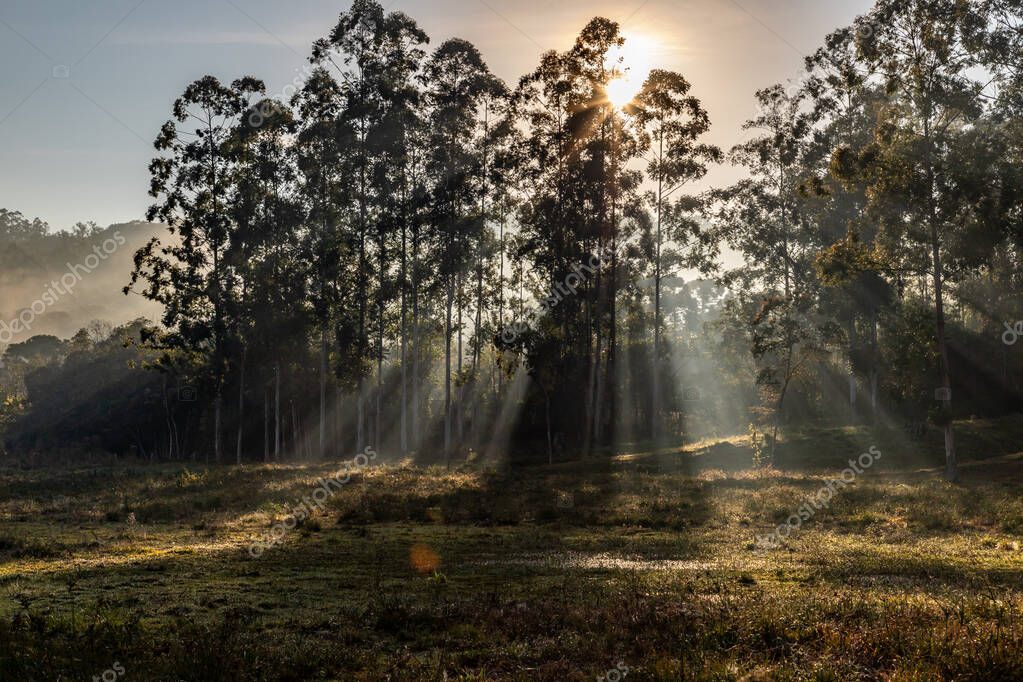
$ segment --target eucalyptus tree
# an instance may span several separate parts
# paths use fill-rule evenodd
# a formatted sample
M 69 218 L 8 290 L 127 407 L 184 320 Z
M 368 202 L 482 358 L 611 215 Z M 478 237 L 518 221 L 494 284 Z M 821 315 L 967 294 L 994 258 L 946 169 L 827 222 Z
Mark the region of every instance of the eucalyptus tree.
M 607 94 L 610 81 L 623 76 L 621 58 L 613 56 L 625 43 L 618 23 L 602 17 L 595 17 L 583 28 L 569 54 L 569 67 L 574 78 L 572 127 L 580 145 L 580 160 L 585 166 L 582 191 L 590 210 L 590 223 L 596 252 L 602 263 L 596 274 L 594 312 L 592 318 L 595 343 L 589 386 L 592 421 L 588 433 L 595 443 L 607 440 L 613 431 L 616 398 L 615 365 L 617 338 L 619 207 L 627 201 L 624 171 L 631 156 L 632 143 L 616 104 Z
M 753 353 L 763 365 L 758 381 L 776 392 L 772 442 L 776 442 L 788 390 L 797 369 L 803 364 L 797 356 L 802 339 L 814 334 L 814 324 L 804 323 L 816 297 L 811 257 L 817 245 L 813 228 L 800 215 L 799 187 L 802 177 L 802 161 L 811 124 L 800 93 L 792 95 L 779 84 L 757 92 L 759 114 L 742 126 L 744 130 L 759 133 L 731 149 L 731 161 L 748 169 L 748 177 L 729 188 L 713 193 L 718 203 L 717 219 L 722 239 L 743 257 L 744 265 L 726 273 L 721 280 L 726 285 L 735 285 L 749 296 L 760 290 L 764 304 L 750 322 L 753 329 L 768 321 L 772 330 L 764 338 L 780 337 L 784 342 L 754 344 Z
M 513 168 L 511 146 L 516 130 L 508 89 L 496 76 L 488 75 L 480 99 L 480 110 L 477 115 L 477 128 L 473 145 L 477 149 L 476 190 L 479 199 L 478 220 L 474 242 L 475 258 L 475 315 L 472 348 L 474 382 L 479 369 L 484 340 L 491 335 L 486 328 L 485 310 L 489 307 L 484 295 L 490 261 L 497 254 L 491 224 L 502 212 L 507 213 L 508 190 L 504 186 L 510 181 Z
M 990 280 L 995 285 L 988 295 L 988 312 L 997 319 L 1001 332 L 1006 320 L 1012 319 L 1023 301 L 1023 215 L 1022 184 L 1019 179 L 1023 173 L 1023 3 L 1018 0 L 975 0 L 974 12 L 968 15 L 973 21 L 968 30 L 972 48 L 978 52 L 983 65 L 993 78 L 992 88 L 984 93 L 991 103 L 984 127 L 987 136 L 999 138 L 1000 153 L 995 164 L 1003 181 L 989 181 L 990 191 L 986 198 L 989 205 L 994 199 L 1002 206 L 997 220 L 1004 227 L 1007 241 L 993 260 Z
M 521 246 L 529 249 L 534 265 L 551 284 L 563 277 L 588 248 L 588 236 L 578 227 L 573 230 L 573 225 L 580 226 L 579 197 L 569 192 L 578 171 L 579 153 L 572 122 L 576 106 L 573 91 L 575 87 L 570 68 L 570 56 L 552 51 L 541 56 L 540 64 L 534 71 L 521 79 L 512 99 L 516 114 L 525 130 L 515 147 L 517 189 L 519 193 L 519 219 L 522 236 L 528 241 Z
M 338 22 L 328 37 L 316 41 L 313 46 L 311 62 L 333 67 L 332 74 L 337 78 L 343 101 L 339 116 L 354 132 L 354 142 L 349 149 L 354 218 L 346 225 L 356 246 L 357 262 L 354 292 L 358 313 L 353 342 L 357 408 L 356 427 L 356 449 L 360 451 L 365 447 L 367 422 L 366 415 L 367 399 L 365 383 L 372 357 L 369 341 L 369 310 L 371 295 L 370 244 L 375 204 L 371 186 L 373 167 L 371 137 L 381 118 L 384 107 L 380 82 L 387 17 L 382 6 L 375 0 L 355 0 L 349 10 L 340 15 Z
M 570 423 L 569 433 L 582 436 L 580 446 L 587 452 L 595 442 L 607 440 L 613 435 L 616 390 L 615 365 L 618 293 L 624 280 L 618 252 L 628 239 L 622 227 L 632 228 L 632 221 L 623 221 L 627 207 L 633 205 L 641 176 L 628 166 L 640 150 L 631 121 L 608 96 L 608 83 L 622 76 L 623 65 L 616 55 L 624 43 L 618 23 L 599 17 L 587 23 L 569 51 L 545 53 L 538 68 L 521 80 L 513 98 L 525 127 L 519 146 L 521 199 L 522 254 L 529 258 L 543 288 L 537 292 L 542 301 L 570 276 L 577 277 L 580 265 L 593 266 L 573 289 L 573 293 L 548 312 L 557 322 L 544 328 L 557 331 L 564 354 L 556 365 L 561 380 L 555 383 L 558 391 L 585 384 L 585 401 L 554 399 L 558 412 L 554 418 Z
M 374 422 L 375 440 L 380 443 L 382 435 L 384 338 L 387 323 L 385 313 L 396 294 L 400 300 L 399 332 L 401 351 L 400 363 L 402 372 L 400 434 L 402 453 L 408 448 L 406 415 L 407 393 L 406 349 L 407 237 L 413 209 L 412 188 L 414 183 L 415 131 L 420 124 L 420 93 L 417 80 L 425 54 L 424 47 L 430 39 L 410 17 L 398 11 L 385 15 L 381 30 L 376 84 L 380 100 L 380 118 L 369 139 L 373 162 L 371 186 L 378 202 L 375 238 L 377 265 L 376 312 L 377 347 L 376 351 L 377 373 L 376 407 Z M 395 274 L 391 265 L 393 251 L 399 251 L 399 269 Z
M 477 203 L 474 222 L 470 228 L 471 270 L 471 292 L 467 292 L 472 312 L 472 332 L 469 337 L 470 365 L 464 373 L 459 395 L 459 404 L 468 406 L 467 413 L 461 415 L 462 420 L 470 425 L 474 447 L 480 449 L 486 445 L 478 441 L 485 436 L 483 413 L 490 404 L 482 365 L 483 351 L 494 337 L 498 324 L 496 317 L 501 306 L 502 286 L 497 280 L 504 276 L 499 261 L 502 256 L 500 239 L 494 228 L 510 210 L 511 184 L 514 172 L 513 148 L 517 129 L 508 89 L 502 81 L 488 73 L 482 83 L 482 91 L 475 114 L 475 129 L 470 143 L 476 155 L 472 177 Z
M 801 93 L 809 102 L 814 129 L 804 161 L 805 171 L 803 190 L 807 198 L 805 209 L 819 229 L 822 241 L 841 262 L 868 266 L 871 261 L 852 257 L 842 259 L 838 252 L 845 247 L 865 243 L 867 249 L 872 246 L 877 230 L 865 211 L 866 195 L 864 183 L 855 181 L 848 173 L 835 173 L 850 156 L 869 144 L 877 112 L 886 100 L 870 82 L 870 68 L 857 55 L 856 30 L 850 26 L 828 34 L 822 47 L 805 59 L 807 73 Z M 856 410 L 858 355 L 857 316 L 870 318 L 871 338 L 876 340 L 877 322 L 877 301 L 870 300 L 882 282 L 874 270 L 843 273 L 841 278 L 831 280 L 831 285 L 846 296 L 835 296 L 834 305 L 845 322 L 848 345 L 848 387 L 850 410 Z M 877 364 L 876 342 L 870 367 L 871 401 L 876 411 Z
M 492 283 L 491 287 L 496 304 L 491 310 L 490 339 L 496 339 L 503 330 L 509 315 L 514 312 L 513 301 L 513 291 L 516 268 L 515 261 L 512 257 L 511 241 L 518 193 L 516 178 L 518 140 L 520 136 L 517 129 L 512 127 L 513 135 L 503 156 L 506 166 L 502 169 L 500 182 L 494 182 L 498 190 L 493 206 L 495 219 L 498 225 L 494 251 L 496 255 L 496 266 L 492 273 Z M 498 399 L 503 395 L 505 372 L 502 371 L 502 350 L 494 344 L 493 367 L 495 378 L 494 394 Z M 514 109 L 509 98 L 510 121 L 514 122 Z
M 356 191 L 351 181 L 353 164 L 350 150 L 355 146 L 355 131 L 351 121 L 342 114 L 344 102 L 342 89 L 326 68 L 317 67 L 292 99 L 299 121 L 292 149 L 300 175 L 299 193 L 305 208 L 305 253 L 309 263 L 311 308 L 320 332 L 319 456 L 326 455 L 326 412 L 329 365 L 329 337 L 333 326 L 336 363 L 333 372 L 340 388 L 351 389 L 357 380 L 359 361 L 350 355 L 357 347 L 349 342 L 352 338 L 355 279 L 345 264 L 350 261 L 355 251 L 350 232 L 344 229 L 346 217 Z
M 465 211 L 469 221 L 465 227 L 467 258 L 464 271 L 456 278 L 457 326 L 457 366 L 458 388 L 455 406 L 457 425 L 457 438 L 460 444 L 464 441 L 464 428 L 468 422 L 479 428 L 479 417 L 484 397 L 481 393 L 480 368 L 482 349 L 490 327 L 485 311 L 493 306 L 485 295 L 495 247 L 494 233 L 491 227 L 493 208 L 503 191 L 498 186 L 504 179 L 501 169 L 505 164 L 502 160 L 514 123 L 508 116 L 508 92 L 503 82 L 486 70 L 478 83 L 478 95 L 475 99 L 472 114 L 473 123 L 467 143 L 471 149 L 469 178 L 476 205 Z M 469 320 L 473 329 L 468 336 L 469 366 L 465 367 L 466 354 L 463 343 Z
M 945 429 L 946 477 L 952 481 L 958 477 L 953 427 L 951 417 L 952 381 L 946 337 L 946 246 L 956 228 L 955 218 L 961 205 L 957 186 L 947 181 L 953 158 L 950 153 L 959 135 L 980 116 L 983 85 L 972 78 L 970 70 L 978 64 L 977 56 L 964 41 L 965 7 L 955 0 L 879 0 L 870 12 L 857 20 L 859 55 L 879 73 L 892 100 L 881 122 L 872 154 L 871 180 L 869 194 L 883 230 L 890 231 L 928 255 L 933 286 L 937 349 L 940 359 L 939 387 L 935 394 L 942 404 L 939 423 Z
M 724 201 L 721 215 L 725 238 L 731 247 L 746 257 L 746 267 L 730 273 L 729 280 L 740 280 L 748 286 L 759 283 L 769 288 L 778 289 L 787 297 L 791 295 L 794 280 L 804 276 L 807 270 L 795 250 L 798 246 L 796 231 L 802 227 L 798 214 L 798 189 L 801 178 L 801 161 L 811 121 L 803 110 L 801 95 L 791 96 L 779 84 L 756 93 L 760 109 L 758 115 L 744 124 L 743 130 L 759 133 L 750 139 L 733 147 L 730 153 L 730 162 L 748 169 L 749 177 L 716 194 L 716 198 Z
M 493 96 L 497 84 L 476 47 L 463 40 L 452 39 L 439 46 L 426 63 L 424 72 L 430 131 L 428 168 L 431 180 L 431 216 L 438 244 L 438 269 L 445 288 L 444 448 L 446 458 L 450 458 L 453 432 L 452 391 L 452 344 L 454 329 L 453 311 L 461 292 L 460 283 L 472 257 L 472 237 L 480 222 L 474 194 L 473 175 L 479 165 L 478 151 L 470 144 L 477 129 L 477 114 L 483 101 Z
M 135 254 L 135 265 L 127 291 L 140 282 L 142 295 L 164 306 L 162 322 L 167 331 L 164 344 L 203 353 L 213 393 L 213 446 L 215 461 L 221 461 L 221 426 L 224 383 L 228 360 L 228 349 L 238 321 L 230 316 L 239 285 L 238 273 L 225 261 L 235 227 L 228 210 L 239 149 L 236 138 L 239 120 L 249 111 L 251 98 L 265 91 L 261 81 L 243 77 L 227 87 L 209 75 L 189 85 L 173 107 L 173 119 L 164 124 L 154 146 L 161 154 L 150 163 L 151 180 L 150 193 L 157 201 L 146 214 L 150 221 L 159 220 L 168 226 L 170 237 L 165 242 L 156 237 Z
M 647 193 L 646 201 L 653 206 L 655 221 L 654 250 L 654 277 L 653 366 L 651 376 L 651 434 L 657 438 L 659 421 L 662 323 L 661 294 L 664 236 L 662 231 L 665 216 L 675 218 L 670 224 L 669 243 L 682 248 L 688 240 L 686 232 L 697 230 L 697 223 L 686 219 L 684 210 L 666 212 L 665 205 L 671 196 L 688 184 L 705 177 L 709 164 L 721 161 L 722 155 L 718 148 L 698 141 L 710 130 L 710 120 L 699 99 L 690 94 L 691 85 L 680 73 L 655 69 L 650 73 L 637 97 L 626 109 L 635 120 L 640 134 L 641 150 L 648 153 L 647 179 L 657 184 L 655 189 Z M 683 255 L 673 249 L 668 254 L 668 268 L 683 264 Z M 691 201 L 675 208 L 696 208 Z
M 430 229 L 431 192 L 429 171 L 431 134 L 428 128 L 427 106 L 422 95 L 412 121 L 414 125 L 407 126 L 405 131 L 407 148 L 406 223 L 402 236 L 402 350 L 402 383 L 403 387 L 402 422 L 410 427 L 411 442 L 405 442 L 404 427 L 402 449 L 405 453 L 410 445 L 418 449 L 423 439 L 421 422 L 423 402 L 423 352 L 425 343 L 423 315 L 425 294 L 431 291 L 436 274 L 424 256 L 432 255 L 433 233 Z M 408 380 L 407 364 L 411 367 L 411 393 L 406 395 Z M 409 311 L 411 315 L 411 330 L 405 323 Z
M 513 262 L 511 319 L 523 321 L 527 295 L 532 293 L 531 278 L 539 285 L 538 296 L 543 297 L 570 274 L 578 263 L 589 263 L 589 254 L 596 253 L 596 222 L 592 205 L 587 202 L 584 179 L 583 144 L 587 137 L 585 122 L 592 112 L 581 103 L 573 54 L 551 51 L 542 56 L 538 67 L 520 80 L 512 101 L 525 130 L 515 144 L 518 231 L 508 244 Z M 559 361 L 550 366 L 559 373 L 555 391 L 570 386 L 587 385 L 582 414 L 578 414 L 581 401 L 553 400 L 559 411 L 554 417 L 568 424 L 567 433 L 582 437 L 578 445 L 587 449 L 592 428 L 594 361 L 594 308 L 597 292 L 593 276 L 585 278 L 574 295 L 549 312 L 556 322 L 548 328 L 559 333 Z
M 305 217 L 298 192 L 298 173 L 292 140 L 297 125 L 291 108 L 274 100 L 267 99 L 259 103 L 239 122 L 236 135 L 237 161 L 234 171 L 234 193 L 231 206 L 235 228 L 228 251 L 229 261 L 239 274 L 238 324 L 244 327 L 238 335 L 238 430 L 236 458 L 240 461 L 246 385 L 244 369 L 251 354 L 271 371 L 263 373 L 264 384 L 273 381 L 273 457 L 280 459 L 281 431 L 281 374 L 287 363 L 301 357 L 306 343 L 306 315 L 308 259 L 300 247 L 302 225 Z
M 593 250 L 592 222 L 585 224 L 579 179 L 581 174 L 580 151 L 574 118 L 577 110 L 576 86 L 571 67 L 571 55 L 551 51 L 543 55 L 539 67 L 521 79 L 512 99 L 517 118 L 523 123 L 524 133 L 516 141 L 514 150 L 519 232 L 514 253 L 529 257 L 532 267 L 546 283 L 552 286 L 570 272 L 572 266 Z M 524 296 L 518 296 L 521 317 Z M 517 276 L 517 284 L 524 284 L 524 276 Z M 558 314 L 566 313 L 566 309 L 559 308 Z

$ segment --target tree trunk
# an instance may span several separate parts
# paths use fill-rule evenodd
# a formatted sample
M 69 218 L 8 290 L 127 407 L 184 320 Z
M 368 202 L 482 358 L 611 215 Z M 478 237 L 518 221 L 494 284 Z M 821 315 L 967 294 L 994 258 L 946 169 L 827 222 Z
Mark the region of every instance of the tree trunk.
M 656 218 L 655 266 L 654 289 L 654 333 L 653 356 L 651 383 L 651 437 L 656 442 L 659 437 L 660 395 L 660 380 L 661 310 L 661 242 L 663 191 L 663 175 L 658 173 Z M 659 133 L 659 146 L 658 161 L 663 160 L 663 128 Z
M 475 332 L 476 340 L 474 349 L 473 368 L 474 382 L 479 368 L 482 339 L 482 323 L 483 295 L 485 235 L 488 221 L 486 212 L 488 147 L 489 123 L 489 108 L 485 102 L 484 111 L 484 126 L 482 176 L 482 184 L 480 197 L 481 227 L 478 242 L 476 282 L 477 288 L 475 319 Z
M 594 337 L 594 344 L 590 369 L 589 387 L 590 405 L 590 422 L 587 436 L 589 443 L 586 450 L 589 455 L 599 444 L 599 438 L 601 419 L 601 397 L 600 393 L 602 348 L 601 313 L 602 289 L 601 285 L 602 275 L 602 267 L 598 267 L 595 283 L 593 300 L 590 314 Z M 598 243 L 598 253 L 600 248 Z
M 413 332 L 412 365 L 412 442 L 417 451 L 421 441 L 420 424 L 420 344 L 421 340 L 419 300 L 419 234 L 418 223 L 414 223 L 413 227 L 412 280 L 412 328 Z
M 362 452 L 365 446 L 364 431 L 364 414 L 365 410 L 364 389 L 364 384 L 361 377 L 358 383 L 356 401 L 357 399 L 356 422 L 356 452 Z
M 445 412 L 444 435 L 444 447 L 445 467 L 450 466 L 452 432 L 451 395 L 451 377 L 452 363 L 451 352 L 452 338 L 453 276 L 449 274 L 447 286 L 446 306 L 445 341 Z
M 326 458 L 326 405 L 327 385 L 328 363 L 328 347 L 327 330 L 325 324 L 321 328 L 320 369 L 319 421 L 318 459 L 322 460 Z
M 357 287 L 358 291 L 359 309 L 358 355 L 359 373 L 357 392 L 358 398 L 357 421 L 357 452 L 362 452 L 365 446 L 364 438 L 365 400 L 365 384 L 361 368 L 368 344 L 366 332 L 368 285 L 366 247 L 367 221 L 367 153 L 366 149 L 367 123 L 364 117 L 360 122 L 359 214 L 359 267 Z M 360 90 L 361 102 L 365 104 L 366 96 L 365 89 L 366 85 L 365 74 L 360 74 Z
M 793 346 L 790 340 L 787 351 L 785 377 L 780 392 L 775 411 L 770 456 L 770 462 L 771 466 L 775 466 L 776 460 L 776 448 L 780 424 L 784 408 L 784 402 L 786 395 L 788 386 L 792 377 L 792 362 Z
M 406 221 L 403 221 L 401 228 L 400 293 L 400 352 L 401 374 L 400 401 L 400 450 L 403 457 L 408 455 L 407 396 L 408 375 L 407 368 L 407 343 L 408 339 L 407 318 L 407 253 L 406 234 L 407 228 Z
M 380 447 L 381 440 L 382 414 L 383 370 L 383 344 L 384 308 L 382 296 L 379 305 L 378 320 L 377 357 L 377 382 L 375 401 L 374 441 L 375 447 Z
M 456 280 L 456 289 L 455 296 L 457 303 L 457 333 L 458 337 L 457 350 L 457 376 L 460 381 L 463 377 L 463 360 L 464 356 L 463 339 L 463 281 L 460 273 Z M 464 420 L 463 413 L 464 383 L 460 383 L 457 388 L 454 410 L 456 427 L 456 442 L 460 448 L 463 441 L 463 426 Z
M 342 459 L 344 455 L 343 451 L 344 445 L 344 413 L 343 409 L 344 405 L 342 387 L 335 387 L 335 403 L 333 412 L 334 416 L 334 429 L 333 440 L 334 444 L 333 451 L 336 459 Z
M 505 217 L 502 210 L 502 216 L 500 225 L 499 244 L 499 256 L 500 260 L 498 280 L 498 328 L 503 327 L 504 321 L 504 285 L 505 281 L 504 277 L 505 247 L 504 239 Z M 495 365 L 498 369 L 497 376 L 497 391 L 500 395 L 503 389 L 503 373 L 497 365 L 499 354 L 495 354 Z
M 168 460 L 173 460 L 175 452 L 174 445 L 174 441 L 175 435 L 168 395 L 167 383 L 167 374 L 165 371 L 162 375 L 162 393 L 166 422 L 168 430 Z
M 877 309 L 872 309 L 871 326 L 871 372 L 870 379 L 871 401 L 871 409 L 872 421 L 876 423 L 877 418 L 878 382 L 879 375 L 878 342 L 878 318 Z
M 236 444 L 236 464 L 241 466 L 242 460 L 242 452 L 244 428 L 244 403 L 247 351 L 247 347 L 243 346 L 242 353 L 242 359 L 240 367 L 238 409 L 238 426 Z
M 948 481 L 956 481 L 958 477 L 958 468 L 951 411 L 951 384 L 950 367 L 946 339 L 944 304 L 943 295 L 943 276 L 937 208 L 934 197 L 934 190 L 936 183 L 933 159 L 933 144 L 930 127 L 930 115 L 925 120 L 926 155 L 928 184 L 928 205 L 936 321 L 936 336 L 939 353 L 942 391 L 941 400 L 944 410 L 944 435 L 946 459 L 946 469 L 945 476 Z
M 274 430 L 274 437 L 275 441 L 274 450 L 274 462 L 281 462 L 282 433 L 281 410 L 281 388 L 280 365 L 278 362 L 274 369 L 275 380 L 274 395 L 274 419 L 275 423 Z
M 221 442 L 221 425 L 222 415 L 223 395 L 221 383 L 218 379 L 214 402 L 214 460 L 216 464 L 220 464 L 222 460 Z
M 584 415 L 585 425 L 582 441 L 582 451 L 584 457 L 591 454 L 592 436 L 594 416 L 593 411 L 595 404 L 595 369 L 593 307 L 593 301 L 599 294 L 599 286 L 592 288 L 595 293 L 591 294 L 589 279 L 585 284 L 586 297 L 584 308 L 584 321 L 586 332 L 586 367 L 588 372 Z
M 385 281 L 387 276 L 386 247 L 382 224 L 377 231 L 378 280 L 377 305 L 377 332 L 376 355 L 377 363 L 374 426 L 373 438 L 375 447 L 380 447 L 382 432 L 382 420 L 383 368 L 385 313 Z
M 606 367 L 608 362 L 603 362 L 605 370 L 601 371 L 602 359 L 602 337 L 598 326 L 595 360 L 595 377 L 594 418 L 592 439 L 594 447 L 599 447 L 604 444 L 603 440 L 605 419 L 604 398 L 604 391 L 607 372 Z
M 946 459 L 946 480 L 955 482 L 958 478 L 958 467 L 955 449 L 953 424 L 951 420 L 951 382 L 949 361 L 946 340 L 941 257 L 936 224 L 932 224 L 931 236 L 932 240 L 932 252 L 934 272 L 934 282 L 936 313 L 936 328 L 938 348 L 941 361 L 941 381 L 943 390 L 941 396 L 945 413 L 944 435 Z
M 547 443 L 548 462 L 549 466 L 553 464 L 553 454 L 551 426 L 550 403 L 550 398 L 546 388 L 544 388 L 545 400 L 546 439 Z
M 856 409 L 857 389 L 856 384 L 855 369 L 853 365 L 853 357 L 855 350 L 855 316 L 851 314 L 848 323 L 849 347 L 849 351 L 850 361 L 847 379 L 848 385 L 850 410 L 855 418 L 856 413 Z
M 294 460 L 302 460 L 300 432 L 299 430 L 294 400 L 289 401 L 292 423 L 292 432 L 293 436 L 292 451 L 292 456 Z
M 612 119 L 612 185 L 611 208 L 611 256 L 610 260 L 608 313 L 609 313 L 608 352 L 606 371 L 607 411 L 605 441 L 609 444 L 613 444 L 617 409 L 617 391 L 616 372 L 617 350 L 617 210 L 618 178 L 617 157 L 613 147 L 616 141 L 616 130 Z

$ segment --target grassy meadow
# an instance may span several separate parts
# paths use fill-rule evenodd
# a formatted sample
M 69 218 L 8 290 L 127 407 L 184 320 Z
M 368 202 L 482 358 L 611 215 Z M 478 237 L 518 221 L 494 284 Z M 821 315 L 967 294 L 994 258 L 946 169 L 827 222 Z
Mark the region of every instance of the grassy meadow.
M 965 461 L 960 484 L 942 482 L 939 432 L 917 440 L 898 432 L 848 428 L 807 432 L 781 446 L 774 467 L 753 469 L 750 442 L 739 438 L 546 466 L 514 467 L 469 463 L 450 469 L 374 461 L 256 559 L 248 549 L 295 509 L 339 463 L 229 467 L 111 464 L 43 469 L 6 465 L 0 477 L 0 680 L 627 680 L 1023 680 L 1023 487 L 1022 420 L 957 424 Z M 873 444 L 884 454 L 775 550 L 755 541 L 790 516 L 854 458 Z M 834 465 L 806 467 L 809 459 Z

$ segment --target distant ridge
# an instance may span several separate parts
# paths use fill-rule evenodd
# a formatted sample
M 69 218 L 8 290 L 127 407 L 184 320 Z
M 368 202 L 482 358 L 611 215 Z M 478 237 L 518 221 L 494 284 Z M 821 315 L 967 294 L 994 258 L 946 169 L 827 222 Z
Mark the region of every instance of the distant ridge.
M 129 281 L 135 252 L 155 235 L 165 232 L 165 226 L 141 221 L 113 224 L 89 234 L 63 232 L 23 235 L 0 234 L 0 324 L 20 319 L 28 321 L 30 329 L 17 331 L 10 342 L 19 342 L 38 334 L 50 334 L 63 338 L 69 337 L 92 320 L 104 320 L 117 325 L 139 317 L 158 318 L 160 310 L 157 305 L 134 294 L 126 296 L 120 291 Z M 61 284 L 62 278 L 74 284 L 66 289 Z

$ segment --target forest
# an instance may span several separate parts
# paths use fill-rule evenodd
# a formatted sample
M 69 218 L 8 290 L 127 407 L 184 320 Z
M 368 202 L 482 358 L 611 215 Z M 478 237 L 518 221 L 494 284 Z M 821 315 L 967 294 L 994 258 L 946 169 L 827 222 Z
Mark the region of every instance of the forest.
M 955 477 L 954 418 L 1005 414 L 1020 409 L 1020 357 L 1004 339 L 1019 335 L 1021 225 L 1019 12 L 1012 2 L 881 3 L 808 57 L 801 79 L 755 92 L 759 114 L 745 124 L 746 140 L 725 151 L 703 141 L 712 123 L 685 75 L 659 69 L 633 74 L 617 23 L 595 17 L 566 52 L 547 52 L 535 70 L 510 85 L 493 76 L 477 47 L 455 38 L 435 46 L 410 16 L 357 1 L 310 51 L 309 68 L 275 96 L 255 77 L 195 80 L 177 100 L 154 145 L 149 220 L 167 227 L 136 253 L 126 292 L 158 303 L 161 319 L 121 327 L 113 337 L 79 336 L 34 356 L 40 369 L 5 381 L 6 396 L 33 406 L 8 437 L 13 447 L 30 450 L 71 445 L 85 423 L 98 449 L 145 454 L 155 460 L 270 461 L 340 457 L 372 444 L 393 455 L 445 461 L 510 452 L 542 453 L 549 459 L 588 455 L 629 443 L 664 443 L 753 429 L 772 447 L 787 425 L 822 421 L 929 423 L 945 430 L 947 475 Z M 82 419 L 48 406 L 82 379 L 94 389 L 139 394 L 120 409 Z M 745 167 L 747 177 L 733 186 L 691 191 L 713 163 Z M 128 357 L 145 373 L 102 370 Z M 32 234 L 11 226 L 4 238 L 14 244 Z
M 0 531 L 0 584 L 23 590 L 0 617 L 0 641 L 28 647 L 39 628 L 68 652 L 87 636 L 75 620 L 74 587 L 54 609 L 72 608 L 70 620 L 32 628 L 33 602 L 54 591 L 23 562 L 123 550 L 172 574 L 181 543 L 221 543 L 206 569 L 231 586 L 251 553 L 265 600 L 290 570 L 351 580 L 363 567 L 374 576 L 330 621 L 314 622 L 309 590 L 287 609 L 252 600 L 220 621 L 187 621 L 216 601 L 204 596 L 159 627 L 108 618 L 88 631 L 157 679 L 335 679 L 341 669 L 363 671 L 362 679 L 701 679 L 1021 679 L 1021 592 L 1023 339 L 1023 4 L 1018 0 L 880 0 L 850 25 L 830 33 L 791 78 L 749 94 L 757 108 L 728 149 L 713 145 L 704 85 L 656 65 L 644 71 L 618 20 L 597 16 L 513 83 L 490 71 L 485 50 L 457 37 L 433 41 L 412 16 L 370 0 L 355 0 L 310 48 L 307 67 L 279 93 L 246 73 L 229 82 L 202 75 L 180 93 L 155 137 L 146 222 L 57 232 L 12 210 L 0 211 L 0 259 L 58 249 L 70 267 L 124 232 L 131 258 L 107 293 L 141 312 L 83 321 L 75 334 L 30 333 L 17 325 L 40 314 L 29 304 L 0 321 L 0 479 L 10 489 L 0 527 L 31 511 L 96 522 L 97 544 L 48 534 L 58 550 Z M 0 670 L 40 680 L 83 666 L 0 653 Z M 299 618 L 324 641 L 260 635 L 270 617 Z M 318 482 L 330 502 L 282 507 Z M 72 504 L 51 502 L 49 475 L 70 486 Z M 94 566 L 82 579 L 108 595 L 113 578 Z M 738 170 L 733 184 L 710 185 L 707 173 L 724 165 Z M 476 570 L 509 583 L 491 594 L 473 578 Z M 555 625 L 540 618 L 546 600 L 564 600 Z M 603 657 L 595 670 L 582 651 L 590 638 Z M 177 598 L 148 593 L 147 610 Z

